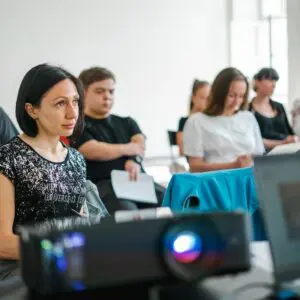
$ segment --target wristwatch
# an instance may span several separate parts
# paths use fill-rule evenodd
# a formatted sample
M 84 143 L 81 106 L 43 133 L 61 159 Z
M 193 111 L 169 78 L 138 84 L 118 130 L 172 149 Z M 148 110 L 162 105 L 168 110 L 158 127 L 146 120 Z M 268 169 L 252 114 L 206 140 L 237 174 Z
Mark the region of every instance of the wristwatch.
M 135 161 L 140 164 L 142 163 L 143 159 L 143 157 L 141 156 L 135 156 Z

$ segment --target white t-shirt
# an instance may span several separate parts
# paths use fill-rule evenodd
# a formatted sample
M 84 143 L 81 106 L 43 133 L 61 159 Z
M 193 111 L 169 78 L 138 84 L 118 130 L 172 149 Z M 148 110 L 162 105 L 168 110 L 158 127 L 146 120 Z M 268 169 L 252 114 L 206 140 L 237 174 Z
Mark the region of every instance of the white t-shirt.
M 213 163 L 222 163 L 235 161 L 238 156 L 247 154 L 252 155 L 262 155 L 265 151 L 261 134 L 258 124 L 253 114 L 248 111 L 241 111 L 232 116 L 208 116 L 202 113 L 196 113 L 190 116 L 185 125 L 183 134 L 184 142 L 184 154 L 187 156 L 203 158 L 206 162 Z

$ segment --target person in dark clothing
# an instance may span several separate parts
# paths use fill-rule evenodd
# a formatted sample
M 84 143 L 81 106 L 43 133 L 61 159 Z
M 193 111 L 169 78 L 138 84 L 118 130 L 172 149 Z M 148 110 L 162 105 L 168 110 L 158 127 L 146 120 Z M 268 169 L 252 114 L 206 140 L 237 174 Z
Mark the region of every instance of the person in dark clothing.
M 207 104 L 209 94 L 210 90 L 210 86 L 208 82 L 206 81 L 201 81 L 197 79 L 195 79 L 193 83 L 189 106 L 189 115 L 196 112 L 200 112 L 204 110 Z M 179 152 L 182 157 L 184 155 L 183 146 L 183 132 L 184 126 L 188 118 L 188 116 L 186 117 L 181 117 L 178 124 L 178 128 L 176 136 L 176 142 L 179 147 Z
M 40 64 L 30 69 L 23 78 L 18 93 L 16 104 L 16 115 L 19 126 L 23 133 L 15 137 L 0 148 L 0 281 L 17 275 L 18 263 L 20 258 L 19 241 L 19 227 L 25 225 L 34 225 L 56 219 L 83 215 L 86 204 L 86 167 L 84 158 L 77 150 L 67 147 L 59 141 L 60 136 L 69 136 L 71 140 L 82 132 L 83 127 L 84 113 L 83 107 L 84 95 L 80 81 L 67 71 L 59 67 L 44 64 Z
M 275 69 L 271 68 L 262 68 L 254 77 L 254 89 L 256 93 L 256 97 L 252 101 L 249 106 L 249 110 L 253 112 L 256 118 L 260 128 L 266 150 L 270 150 L 276 146 L 284 144 L 295 143 L 297 139 L 290 125 L 284 108 L 282 104 L 271 99 L 273 93 L 276 86 L 276 82 L 279 80 L 279 76 Z
M 82 71 L 79 77 L 83 85 L 85 92 L 85 125 L 84 132 L 73 145 L 76 148 L 81 152 L 86 159 L 87 169 L 87 178 L 97 185 L 100 196 L 109 212 L 113 213 L 118 210 L 133 210 L 146 207 L 153 205 L 137 204 L 131 201 L 117 198 L 113 190 L 111 182 L 111 170 L 126 170 L 129 174 L 130 180 L 136 180 L 139 173 L 144 171 L 141 163 L 144 155 L 145 147 L 145 137 L 135 120 L 130 117 L 123 117 L 111 114 L 114 99 L 115 81 L 115 77 L 113 73 L 106 69 L 98 67 L 94 67 L 89 69 Z M 155 185 L 158 200 L 161 204 L 164 193 L 164 188 L 156 184 Z
M 5 144 L 11 140 L 14 137 L 18 135 L 18 131 L 9 117 L 3 109 L 4 108 L 0 107 L 0 146 L 4 145 Z

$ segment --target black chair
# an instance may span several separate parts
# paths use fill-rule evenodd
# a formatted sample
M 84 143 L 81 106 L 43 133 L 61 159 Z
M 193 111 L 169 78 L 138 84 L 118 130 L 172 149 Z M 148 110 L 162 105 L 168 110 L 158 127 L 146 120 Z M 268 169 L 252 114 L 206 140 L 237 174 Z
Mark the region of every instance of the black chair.
M 175 156 L 173 150 L 174 146 L 178 147 L 177 143 L 176 142 L 176 133 L 178 132 L 169 130 L 167 131 L 168 135 L 168 138 L 169 142 L 170 152 L 171 162 L 174 163 L 176 162 Z
M 176 136 L 177 132 L 175 131 L 168 130 L 167 133 L 168 133 L 168 137 L 170 150 L 170 156 L 171 160 L 170 171 L 172 174 L 180 172 L 184 172 L 186 171 L 186 167 L 179 162 L 179 160 L 180 156 L 174 154 L 174 148 L 177 148 L 178 150 L 178 146 L 176 140 Z

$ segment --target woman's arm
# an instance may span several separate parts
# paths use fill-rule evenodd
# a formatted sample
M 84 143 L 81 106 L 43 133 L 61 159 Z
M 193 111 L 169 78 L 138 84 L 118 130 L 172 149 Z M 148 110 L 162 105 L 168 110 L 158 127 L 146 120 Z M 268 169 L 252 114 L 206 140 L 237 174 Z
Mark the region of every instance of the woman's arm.
M 238 162 L 239 161 L 235 161 L 226 163 L 208 163 L 203 160 L 203 158 L 199 157 L 189 157 L 190 172 L 203 172 L 220 170 L 225 169 L 230 169 L 239 168 L 240 166 Z
M 263 142 L 266 149 L 270 150 L 279 145 L 288 144 L 287 139 L 281 140 L 277 140 L 265 139 L 264 137 Z
M 284 117 L 285 126 L 287 127 L 289 134 L 289 135 L 293 135 L 291 136 L 295 135 L 295 134 L 288 120 L 286 112 L 283 105 L 281 103 L 280 106 L 280 110 Z
M 176 142 L 179 148 L 179 150 L 180 156 L 184 156 L 183 143 L 183 132 L 181 131 L 179 132 L 177 132 L 176 135 Z
M 266 131 L 264 135 L 265 137 L 263 141 L 266 149 L 270 150 L 275 147 L 279 145 L 283 145 L 286 144 L 293 143 L 296 141 L 295 139 L 293 130 L 290 125 L 283 105 L 279 103 L 276 102 L 275 105 L 278 114 L 282 114 L 283 116 L 284 122 L 282 126 L 286 127 L 287 130 L 289 135 L 285 135 L 271 130 Z
M 0 258 L 5 259 L 20 259 L 19 248 L 19 237 L 13 233 L 13 225 L 15 214 L 15 190 L 13 185 L 11 181 L 4 175 L 0 174 Z

